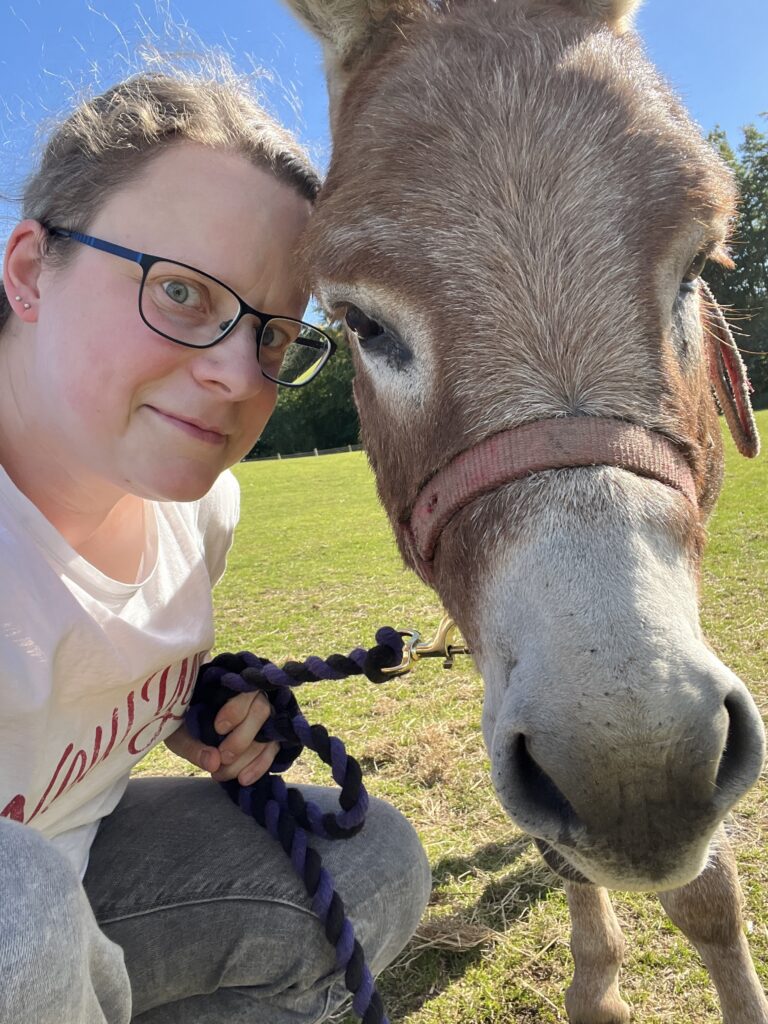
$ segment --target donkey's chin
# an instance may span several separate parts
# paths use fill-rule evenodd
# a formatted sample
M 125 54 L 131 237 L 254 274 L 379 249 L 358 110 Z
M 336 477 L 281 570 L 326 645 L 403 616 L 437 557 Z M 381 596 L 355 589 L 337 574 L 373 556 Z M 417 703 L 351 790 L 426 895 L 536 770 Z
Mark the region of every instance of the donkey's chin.
M 706 837 L 697 842 L 690 843 L 684 851 L 678 851 L 674 859 L 665 855 L 663 862 L 654 854 L 648 864 L 639 863 L 628 863 L 624 857 L 610 850 L 600 851 L 599 844 L 587 853 L 570 847 L 539 843 L 539 848 L 550 868 L 567 881 L 590 883 L 612 890 L 662 892 L 683 887 L 698 877 L 705 868 L 711 856 L 711 837 Z

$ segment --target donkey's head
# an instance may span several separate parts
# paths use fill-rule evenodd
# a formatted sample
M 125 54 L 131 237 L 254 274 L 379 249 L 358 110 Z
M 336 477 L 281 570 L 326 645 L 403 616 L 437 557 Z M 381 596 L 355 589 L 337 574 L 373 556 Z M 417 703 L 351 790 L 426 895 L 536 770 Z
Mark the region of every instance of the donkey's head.
M 728 261 L 723 245 L 735 202 L 731 177 L 645 58 L 636 37 L 625 30 L 634 0 L 288 0 L 324 42 L 332 103 L 333 160 L 305 247 L 316 289 L 328 309 L 347 319 L 356 365 L 355 389 L 367 451 L 405 560 L 430 581 L 461 626 L 485 680 L 484 730 L 497 794 L 513 820 L 547 846 L 559 867 L 611 887 L 663 889 L 687 882 L 703 868 L 713 830 L 760 772 L 765 744 L 760 716 L 743 684 L 714 656 L 700 633 L 697 590 L 705 520 L 721 487 L 722 451 L 711 378 L 742 452 L 754 455 L 757 445 L 741 365 L 723 321 L 698 277 L 706 258 Z

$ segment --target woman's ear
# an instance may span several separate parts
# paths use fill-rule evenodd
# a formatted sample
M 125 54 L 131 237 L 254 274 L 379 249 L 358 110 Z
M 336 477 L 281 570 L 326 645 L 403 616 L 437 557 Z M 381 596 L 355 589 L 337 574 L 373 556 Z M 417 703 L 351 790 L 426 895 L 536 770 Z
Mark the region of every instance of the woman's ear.
M 37 321 L 40 294 L 39 289 L 39 278 L 42 265 L 42 253 L 45 240 L 45 230 L 39 222 L 31 219 L 25 219 L 16 225 L 7 242 L 3 266 L 3 282 L 7 297 L 12 310 L 22 321 L 30 323 Z

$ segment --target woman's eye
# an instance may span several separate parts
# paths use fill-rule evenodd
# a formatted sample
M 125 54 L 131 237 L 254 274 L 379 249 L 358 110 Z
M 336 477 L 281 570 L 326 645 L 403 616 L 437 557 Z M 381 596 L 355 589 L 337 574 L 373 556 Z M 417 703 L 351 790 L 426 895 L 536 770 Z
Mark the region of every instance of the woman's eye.
M 708 257 L 707 253 L 703 252 L 697 255 L 688 268 L 683 278 L 683 286 L 690 286 L 700 277 L 708 261 Z
M 377 322 L 370 318 L 357 307 L 350 305 L 347 309 L 344 320 L 347 326 L 352 332 L 356 334 L 360 342 L 363 343 L 373 340 L 382 336 L 385 332 L 384 328 Z
M 162 283 L 162 287 L 166 295 L 175 303 L 181 306 L 199 307 L 201 303 L 201 297 L 199 291 L 192 285 L 180 280 L 168 280 Z

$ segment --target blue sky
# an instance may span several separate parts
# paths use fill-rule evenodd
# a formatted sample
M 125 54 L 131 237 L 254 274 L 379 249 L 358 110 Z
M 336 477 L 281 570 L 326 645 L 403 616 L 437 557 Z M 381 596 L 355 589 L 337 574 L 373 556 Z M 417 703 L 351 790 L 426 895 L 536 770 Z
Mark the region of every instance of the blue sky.
M 38 124 L 66 109 L 76 90 L 93 85 L 105 87 L 132 70 L 141 40 L 151 39 L 161 50 L 200 50 L 212 45 L 227 49 L 239 70 L 264 69 L 267 74 L 260 82 L 269 107 L 309 145 L 319 163 L 324 163 L 328 149 L 326 97 L 319 48 L 277 0 L 108 0 L 15 0 L 11 5 L 0 0 L 0 194 L 15 195 L 27 168 Z M 696 0 L 695 4 L 671 0 L 646 0 L 637 23 L 652 58 L 678 91 L 705 131 L 720 123 L 734 143 L 740 141 L 740 125 L 757 121 L 760 112 L 768 110 L 768 3 L 764 0 Z M 0 201 L 0 239 L 6 235 L 14 208 Z

